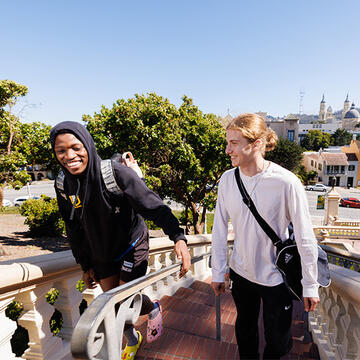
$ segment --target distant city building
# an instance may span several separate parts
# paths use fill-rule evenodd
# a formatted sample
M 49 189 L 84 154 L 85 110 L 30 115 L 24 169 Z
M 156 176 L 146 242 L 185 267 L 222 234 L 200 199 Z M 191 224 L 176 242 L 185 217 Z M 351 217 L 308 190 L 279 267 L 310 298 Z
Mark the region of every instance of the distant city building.
M 351 107 L 346 113 L 345 111 L 344 117 L 342 121 L 342 126 L 345 130 L 350 131 L 359 131 L 360 129 L 356 126 L 360 124 L 360 115 L 359 111 L 355 108 L 355 104 L 353 103 L 352 103 Z
M 348 164 L 355 165 L 355 169 L 353 171 L 355 182 L 354 186 L 360 186 L 360 169 L 359 165 L 360 157 L 360 141 L 356 140 L 356 136 L 354 135 L 353 134 L 353 139 L 350 144 L 351 145 L 345 146 L 344 146 L 340 149 L 347 155 L 351 154 L 351 158 Z
M 320 104 L 319 116 L 313 115 L 308 115 L 304 118 L 305 115 L 301 115 L 302 121 L 300 121 L 300 116 L 292 114 L 290 114 L 285 118 L 275 118 L 262 111 L 255 113 L 263 117 L 268 127 L 272 128 L 278 136 L 300 143 L 303 138 L 308 134 L 310 130 L 317 130 L 331 135 L 335 133 L 337 129 L 342 128 L 351 133 L 351 134 L 360 135 L 360 113 L 355 107 L 354 103 L 350 106 L 349 96 L 347 95 L 340 116 L 340 111 L 333 112 L 332 106 L 326 106 L 325 96 L 323 95 Z M 220 118 L 221 123 L 225 126 L 234 118 L 228 113 L 224 118 Z
M 337 152 L 329 152 L 321 150 L 318 152 L 304 152 L 303 161 L 304 168 L 308 171 L 316 171 L 318 174 L 318 181 L 330 186 L 332 185 L 335 179 L 335 186 L 345 186 L 354 187 L 354 179 L 353 170 L 348 161 L 348 156 L 340 150 Z
M 286 138 L 291 141 L 299 143 L 299 118 L 293 114 L 289 114 L 286 118 L 273 120 L 268 118 L 265 118 L 266 125 L 275 131 L 278 137 Z
M 307 171 L 316 171 L 318 174 L 318 181 L 331 186 L 335 177 L 335 185 L 340 186 L 353 187 L 360 186 L 360 169 L 359 165 L 360 157 L 360 141 L 357 141 L 355 135 L 349 146 L 332 146 L 328 148 L 319 150 L 319 152 L 309 151 L 303 153 L 303 165 Z
M 299 124 L 299 142 L 308 134 L 310 130 L 318 130 L 322 132 L 323 133 L 333 134 L 339 127 L 339 123 L 321 123 L 315 122 L 317 123 L 305 124 Z

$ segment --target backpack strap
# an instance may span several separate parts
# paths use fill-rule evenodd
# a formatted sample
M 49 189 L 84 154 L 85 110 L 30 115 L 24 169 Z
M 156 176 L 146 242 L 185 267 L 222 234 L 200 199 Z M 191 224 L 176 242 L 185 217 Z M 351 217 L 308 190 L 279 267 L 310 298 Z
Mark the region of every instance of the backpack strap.
M 55 180 L 55 186 L 56 188 L 65 199 L 67 199 L 64 188 L 65 175 L 63 171 L 61 170 L 58 174 Z
M 112 161 L 109 159 L 105 160 L 101 160 L 101 173 L 107 190 L 111 193 L 117 195 L 121 195 L 123 192 L 117 183 L 115 179 L 114 173 L 113 170 Z

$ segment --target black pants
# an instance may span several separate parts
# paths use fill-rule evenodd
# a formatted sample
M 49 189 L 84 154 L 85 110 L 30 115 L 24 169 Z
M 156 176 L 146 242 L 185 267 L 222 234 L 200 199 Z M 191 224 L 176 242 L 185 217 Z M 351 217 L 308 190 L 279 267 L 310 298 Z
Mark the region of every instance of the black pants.
M 292 301 L 286 287 L 283 283 L 273 287 L 263 286 L 249 281 L 239 275 L 230 268 L 230 278 L 232 282 L 232 294 L 237 310 L 237 318 L 235 326 L 235 330 L 238 347 L 241 360 L 255 359 L 259 359 L 259 345 L 258 322 L 261 300 L 263 304 L 263 320 L 264 324 L 266 345 L 264 350 L 263 359 L 277 359 L 289 352 L 292 346 L 291 324 L 292 320 Z

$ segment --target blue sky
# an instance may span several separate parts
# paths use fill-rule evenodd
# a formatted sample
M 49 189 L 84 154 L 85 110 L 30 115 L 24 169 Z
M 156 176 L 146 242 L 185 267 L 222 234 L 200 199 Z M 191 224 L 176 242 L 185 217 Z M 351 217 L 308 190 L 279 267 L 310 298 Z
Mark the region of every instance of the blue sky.
M 1 6 L 1 32 L 0 79 L 11 79 L 28 86 L 29 93 L 19 106 L 30 105 L 21 114 L 23 121 L 39 121 L 52 125 L 64 120 L 80 121 L 83 114 L 92 114 L 100 110 L 101 104 L 110 107 L 119 98 L 130 98 L 136 93 L 156 92 L 178 106 L 184 94 L 188 95 L 203 112 L 225 116 L 229 108 L 232 115 L 248 112 L 265 111 L 276 117 L 299 112 L 300 90 L 304 91 L 303 113 L 317 113 L 323 92 L 328 105 L 335 110 L 342 108 L 347 92 L 351 101 L 360 106 L 360 45 L 360 1 L 314 0 L 213 1 L 198 0 L 168 1 L 158 0 L 136 1 L 48 0 L 4 1 Z

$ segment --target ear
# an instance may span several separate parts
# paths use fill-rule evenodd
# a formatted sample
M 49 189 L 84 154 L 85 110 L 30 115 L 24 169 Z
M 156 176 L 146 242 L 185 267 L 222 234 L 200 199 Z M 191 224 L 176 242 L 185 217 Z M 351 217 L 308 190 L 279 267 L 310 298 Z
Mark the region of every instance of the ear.
M 253 146 L 258 149 L 260 150 L 262 149 L 264 144 L 263 143 L 263 139 L 257 139 L 257 140 L 253 142 Z

